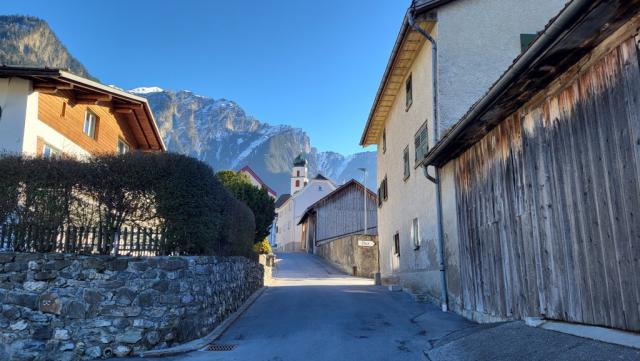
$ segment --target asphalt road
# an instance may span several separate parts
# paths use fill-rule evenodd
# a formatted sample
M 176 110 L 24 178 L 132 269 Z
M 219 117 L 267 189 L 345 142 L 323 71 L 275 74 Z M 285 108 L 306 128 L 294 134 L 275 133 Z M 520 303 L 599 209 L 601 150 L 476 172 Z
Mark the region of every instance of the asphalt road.
M 274 282 L 252 306 L 230 327 L 216 343 L 235 345 L 234 351 L 198 351 L 183 355 L 158 360 L 253 360 L 287 361 L 344 360 L 384 360 L 395 361 L 423 359 L 423 351 L 430 335 L 415 319 L 429 312 L 440 312 L 433 306 L 417 303 L 405 292 L 390 292 L 386 288 L 372 285 L 372 280 L 344 275 L 315 257 L 300 253 L 278 254 Z M 458 328 L 470 323 L 452 315 L 454 321 L 448 319 L 443 326 L 447 329 L 451 327 Z
M 528 327 L 522 321 L 481 325 L 468 321 L 453 313 L 443 313 L 436 306 L 417 303 L 405 292 L 389 292 L 385 287 L 373 286 L 371 280 L 344 275 L 316 257 L 301 253 L 278 254 L 274 283 L 229 328 L 215 344 L 236 346 L 233 351 L 197 351 L 178 356 L 146 360 L 169 361 L 347 361 L 391 361 L 414 360 L 443 361 L 476 361 L 481 360 L 504 361 L 521 360 L 525 361 L 616 360 L 640 361 L 640 351 L 538 328 Z

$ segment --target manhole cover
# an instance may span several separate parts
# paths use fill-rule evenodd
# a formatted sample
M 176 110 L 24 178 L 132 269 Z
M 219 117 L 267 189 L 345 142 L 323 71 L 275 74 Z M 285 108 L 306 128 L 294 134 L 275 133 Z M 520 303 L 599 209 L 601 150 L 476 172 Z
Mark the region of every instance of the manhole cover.
M 229 344 L 212 344 L 207 347 L 208 352 L 209 351 L 231 351 L 235 349 L 237 345 Z

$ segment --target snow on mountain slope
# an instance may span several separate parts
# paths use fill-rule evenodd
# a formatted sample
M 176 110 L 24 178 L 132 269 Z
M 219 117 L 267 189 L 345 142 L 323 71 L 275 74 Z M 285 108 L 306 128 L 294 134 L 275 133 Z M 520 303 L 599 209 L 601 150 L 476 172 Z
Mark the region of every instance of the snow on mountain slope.
M 152 86 L 154 87 L 140 87 L 129 90 L 128 92 L 135 94 L 147 94 L 152 93 L 161 92 L 164 90 L 163 89 L 158 87 Z
M 215 170 L 228 169 L 238 169 L 246 165 L 251 166 L 258 175 L 280 194 L 289 192 L 289 174 L 293 159 L 300 153 L 306 154 L 309 164 L 310 175 L 321 173 L 339 183 L 343 183 L 353 178 L 361 181 L 362 175 L 356 168 L 367 167 L 369 171 L 367 182 L 370 188 L 375 189 L 375 152 L 364 152 L 346 156 L 333 152 L 319 152 L 311 146 L 309 137 L 303 130 L 285 125 L 272 125 L 261 122 L 249 115 L 235 102 L 224 99 L 214 99 L 198 95 L 188 91 L 170 91 L 157 87 L 139 87 L 129 91 L 147 98 L 152 108 L 161 133 L 169 150 L 191 155 L 210 164 Z

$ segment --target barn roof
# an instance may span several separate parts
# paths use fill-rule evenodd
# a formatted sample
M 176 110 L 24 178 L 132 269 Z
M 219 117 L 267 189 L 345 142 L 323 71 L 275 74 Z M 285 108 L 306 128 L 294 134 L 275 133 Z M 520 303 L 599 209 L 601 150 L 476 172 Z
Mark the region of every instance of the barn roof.
M 353 187 L 359 188 L 361 190 L 366 189 L 369 196 L 374 198 L 377 203 L 377 195 L 369 189 L 359 182 L 352 178 L 351 180 L 340 186 L 331 192 L 308 207 L 303 214 L 298 224 L 302 224 L 311 213 L 313 213 L 316 208 L 324 204 L 330 200 L 336 197 L 342 193 L 346 190 Z
M 279 196 L 275 203 L 275 207 L 276 209 L 280 207 L 285 203 L 291 198 L 291 195 L 289 194 L 281 194 L 283 195 Z

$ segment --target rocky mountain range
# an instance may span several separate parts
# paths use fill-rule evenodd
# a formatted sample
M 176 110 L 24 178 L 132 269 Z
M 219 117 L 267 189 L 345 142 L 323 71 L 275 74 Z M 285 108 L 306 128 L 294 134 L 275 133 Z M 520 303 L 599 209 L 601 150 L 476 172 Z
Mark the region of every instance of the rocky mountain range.
M 235 102 L 224 99 L 214 99 L 198 95 L 188 91 L 169 91 L 156 87 L 144 87 L 130 90 L 130 92 L 147 98 L 152 108 L 155 117 L 168 149 L 195 157 L 206 162 L 216 169 L 239 169 L 247 164 L 268 184 L 280 194 L 289 192 L 291 167 L 294 157 L 303 152 L 308 160 L 310 176 L 320 173 L 339 183 L 343 183 L 352 178 L 361 179 L 362 175 L 358 168 L 365 167 L 370 171 L 368 185 L 375 184 L 375 154 L 369 151 L 348 156 L 333 152 L 320 152 L 311 146 L 310 137 L 301 129 L 285 125 L 271 125 L 260 121 L 249 115 Z
M 36 66 L 44 66 L 67 69 L 78 75 L 94 79 L 80 62 L 70 54 L 44 20 L 28 16 L 0 16 L 0 64 L 7 65 Z
M 230 169 L 236 170 L 248 165 L 279 194 L 288 193 L 290 185 L 289 177 L 293 160 L 299 153 L 304 153 L 309 163 L 309 175 L 320 173 L 340 184 L 352 178 L 362 180 L 362 175 L 358 168 L 365 167 L 369 170 L 367 185 L 375 190 L 375 152 L 363 152 L 348 156 L 328 151 L 321 152 L 314 148 L 309 137 L 302 129 L 284 125 L 274 125 L 260 121 L 249 115 L 237 104 L 230 100 L 201 96 L 185 90 L 171 91 L 156 87 L 141 87 L 129 90 L 130 92 L 147 98 L 152 108 L 161 133 L 169 150 L 193 156 L 211 165 L 215 170 Z M 44 21 L 33 17 L 15 16 L 0 16 L 0 63 L 10 65 L 35 65 L 69 69 L 73 73 L 92 78 L 84 66 L 70 54 Z

